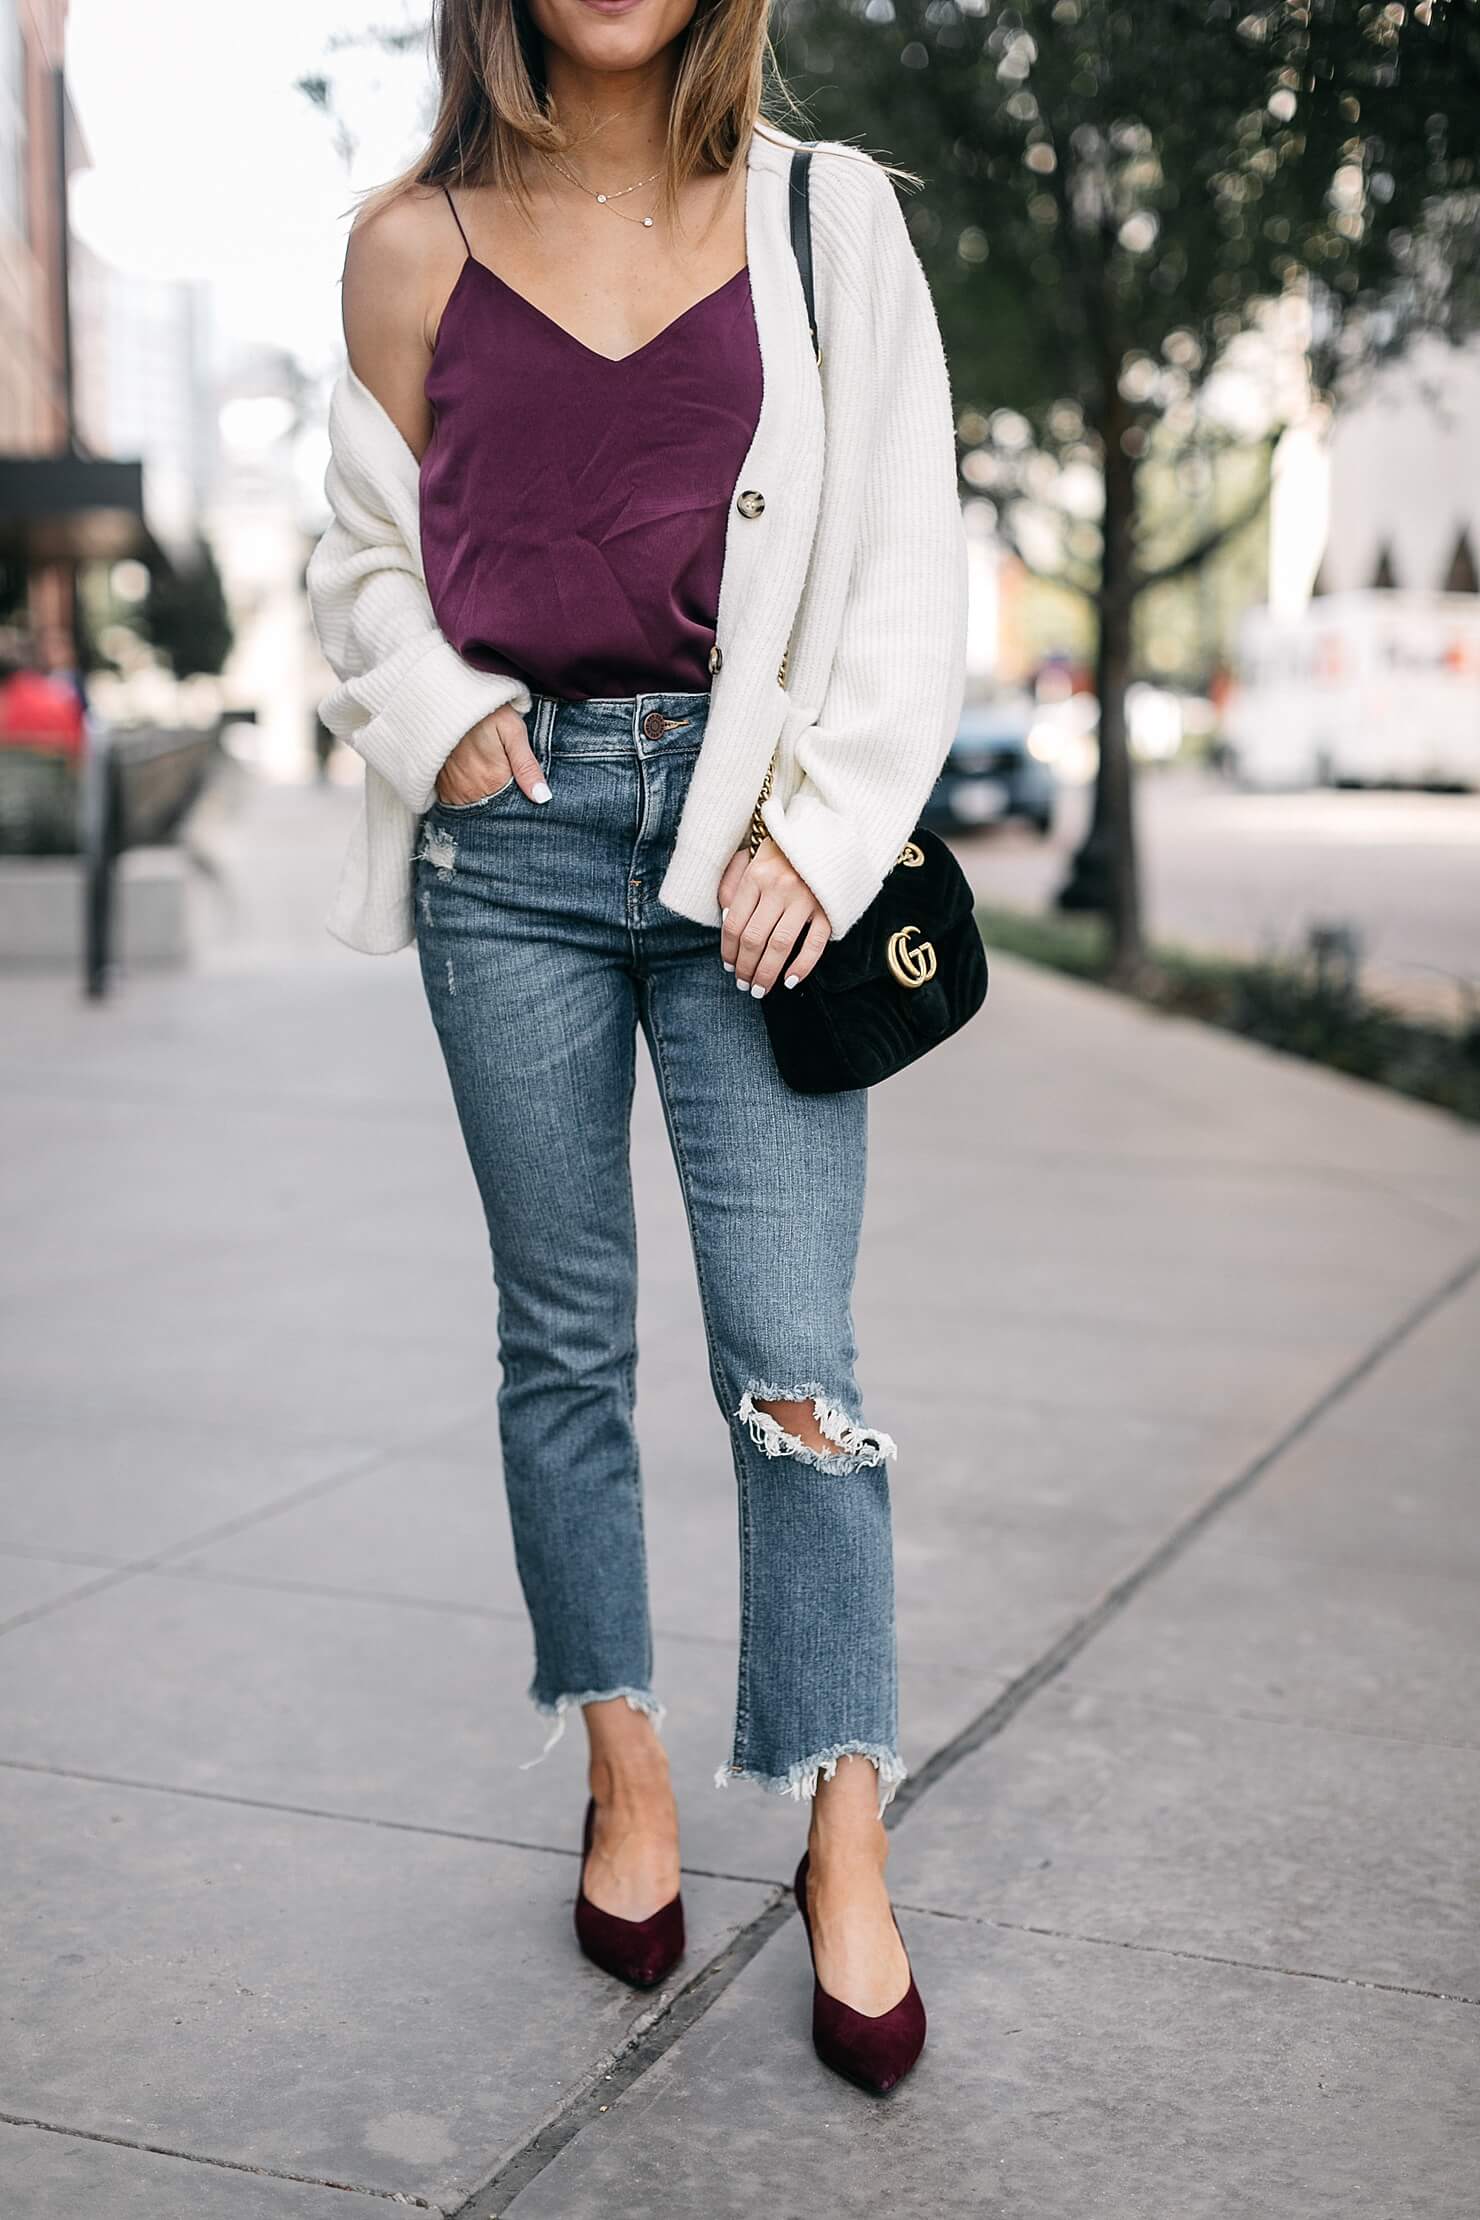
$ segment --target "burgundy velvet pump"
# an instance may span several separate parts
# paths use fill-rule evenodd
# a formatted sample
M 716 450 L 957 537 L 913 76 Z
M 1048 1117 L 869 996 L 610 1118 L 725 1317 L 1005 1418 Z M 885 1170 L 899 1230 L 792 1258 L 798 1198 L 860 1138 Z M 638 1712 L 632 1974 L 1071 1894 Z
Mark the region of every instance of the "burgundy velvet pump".
M 886 2095 L 910 2071 L 923 2049 L 927 2026 L 925 2009 L 911 1972 L 909 1987 L 901 2000 L 882 2015 L 863 2015 L 824 1990 L 816 1974 L 816 1957 L 807 1898 L 809 1855 L 804 1854 L 795 1876 L 794 1891 L 812 1954 L 814 1971 L 813 2040 L 815 2051 L 825 2065 L 873 2095 Z
M 593 1841 L 596 1808 L 594 1799 L 588 1802 L 584 1826 L 580 1883 L 574 1909 L 575 1928 L 581 1951 L 601 1969 L 641 1990 L 657 1986 L 672 1970 L 684 1953 L 685 1933 L 681 1893 L 643 1921 L 630 1921 L 606 1912 L 590 1902 L 584 1891 L 585 1864 Z

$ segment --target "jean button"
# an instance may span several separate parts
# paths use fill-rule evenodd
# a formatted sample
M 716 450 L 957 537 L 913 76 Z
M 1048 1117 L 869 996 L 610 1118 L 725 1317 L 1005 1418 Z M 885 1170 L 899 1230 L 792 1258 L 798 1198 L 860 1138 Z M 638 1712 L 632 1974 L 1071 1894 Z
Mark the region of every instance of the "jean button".
M 655 709 L 645 714 L 641 724 L 641 730 L 644 736 L 651 741 L 655 741 L 663 737 L 667 722 L 662 712 Z

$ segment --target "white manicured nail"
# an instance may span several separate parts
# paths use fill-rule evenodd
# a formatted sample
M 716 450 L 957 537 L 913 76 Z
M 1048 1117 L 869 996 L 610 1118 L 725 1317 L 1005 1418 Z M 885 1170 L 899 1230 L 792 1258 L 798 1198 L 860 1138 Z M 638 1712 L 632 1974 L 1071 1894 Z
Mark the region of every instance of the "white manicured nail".
M 551 788 L 545 780 L 541 778 L 532 790 L 532 798 L 538 803 L 547 803 L 551 797 Z
M 735 968 L 734 964 L 725 959 L 722 959 L 723 968 L 728 973 L 732 973 Z
M 738 990 L 743 993 L 747 991 L 747 982 L 742 978 L 737 977 L 735 982 Z
M 722 923 L 727 920 L 729 912 L 728 911 L 728 906 L 722 908 L 721 915 Z
M 766 990 L 761 984 L 753 984 L 750 990 L 753 997 L 758 998 L 762 998 Z
M 790 974 L 785 977 L 784 984 L 787 989 L 793 989 L 800 983 L 798 975 Z

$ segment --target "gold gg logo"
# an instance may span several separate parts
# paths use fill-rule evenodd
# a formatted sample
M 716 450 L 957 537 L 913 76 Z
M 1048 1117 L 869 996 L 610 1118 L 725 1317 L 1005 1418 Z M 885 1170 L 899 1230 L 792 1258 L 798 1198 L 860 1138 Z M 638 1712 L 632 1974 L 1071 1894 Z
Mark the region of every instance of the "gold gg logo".
M 904 986 L 911 989 L 919 988 L 934 976 L 937 968 L 937 957 L 932 943 L 924 941 L 912 944 L 912 937 L 919 933 L 919 927 L 912 924 L 900 929 L 890 936 L 886 951 L 887 962 L 892 975 Z
M 911 868 L 923 866 L 925 860 L 924 852 L 918 844 L 911 840 L 905 843 L 896 861 L 897 866 Z

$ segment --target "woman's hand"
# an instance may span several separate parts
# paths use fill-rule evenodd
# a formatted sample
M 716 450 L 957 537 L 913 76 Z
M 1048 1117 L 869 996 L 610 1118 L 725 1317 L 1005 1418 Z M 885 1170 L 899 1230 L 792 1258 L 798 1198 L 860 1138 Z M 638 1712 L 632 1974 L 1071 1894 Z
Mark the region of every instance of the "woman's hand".
M 533 802 L 546 803 L 552 794 L 529 742 L 525 718 L 507 704 L 480 721 L 458 742 L 444 762 L 436 781 L 436 796 L 445 803 L 466 805 L 489 797 L 513 779 Z
M 831 936 L 828 920 L 818 901 L 772 839 L 766 838 L 752 858 L 745 848 L 734 853 L 718 885 L 723 916 L 721 955 L 727 969 L 735 970 L 737 986 L 760 997 L 784 975 L 785 987 L 794 987 L 811 972 Z

